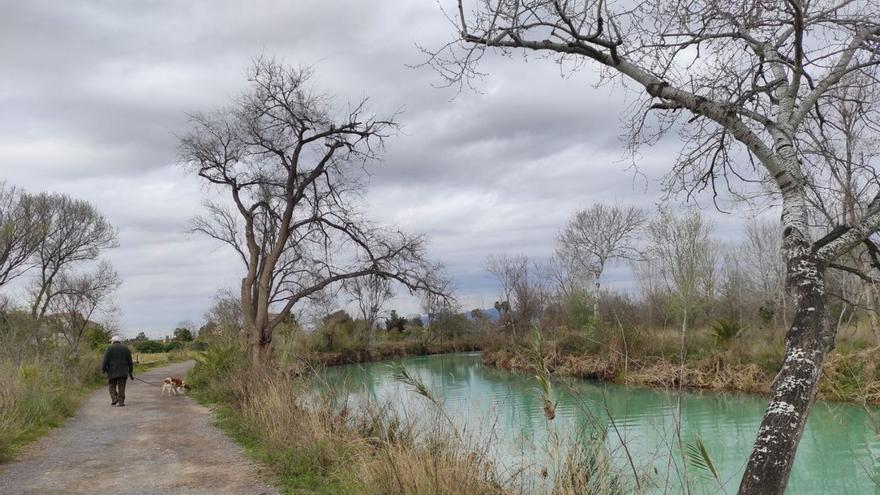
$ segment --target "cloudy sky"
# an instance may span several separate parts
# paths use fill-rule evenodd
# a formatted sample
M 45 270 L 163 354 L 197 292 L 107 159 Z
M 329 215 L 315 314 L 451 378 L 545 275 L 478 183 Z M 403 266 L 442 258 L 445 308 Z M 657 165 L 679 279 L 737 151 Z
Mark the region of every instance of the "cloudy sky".
M 443 80 L 429 68 L 411 68 L 425 60 L 417 45 L 436 48 L 455 35 L 434 0 L 286 0 L 90 1 L 0 0 L 0 178 L 31 191 L 57 191 L 92 201 L 119 229 L 120 247 L 106 254 L 125 281 L 118 294 L 119 318 L 126 334 L 165 335 L 181 320 L 199 321 L 217 289 L 235 285 L 242 269 L 228 251 L 210 241 L 187 234 L 187 224 L 209 192 L 177 166 L 176 137 L 186 131 L 186 112 L 220 107 L 243 89 L 249 60 L 261 54 L 316 67 L 316 81 L 341 105 L 368 95 L 372 109 L 381 114 L 401 110 L 402 133 L 390 140 L 383 163 L 373 170 L 367 202 L 370 214 L 381 222 L 429 235 L 431 254 L 449 267 L 464 307 L 491 307 L 497 289 L 483 268 L 487 254 L 502 252 L 540 258 L 550 255 L 557 230 L 575 210 L 603 200 L 654 206 L 660 196 L 658 181 L 675 156 L 674 142 L 643 151 L 638 163 L 644 178 L 626 170 L 620 118 L 632 96 L 611 87 L 593 88 L 598 76 L 589 68 L 563 78 L 555 64 L 539 59 L 488 57 L 482 67 L 490 75 L 476 84 L 478 91 L 437 88 Z M 417 301 L 402 297 L 395 303 L 403 314 L 418 310 Z M 610 273 L 611 284 L 627 285 L 627 270 L 619 267 Z M 722 216 L 721 225 L 735 221 Z

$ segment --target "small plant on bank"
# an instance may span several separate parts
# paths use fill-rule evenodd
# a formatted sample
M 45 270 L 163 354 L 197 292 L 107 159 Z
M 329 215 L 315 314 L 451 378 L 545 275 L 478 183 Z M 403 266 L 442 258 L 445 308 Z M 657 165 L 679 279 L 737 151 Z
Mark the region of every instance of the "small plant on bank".
M 713 460 L 700 436 L 696 436 L 692 441 L 687 443 L 686 448 L 686 456 L 689 465 L 697 470 L 702 476 L 709 476 L 717 482 L 723 488 L 723 481 L 717 468 Z
M 717 343 L 722 344 L 729 342 L 742 332 L 743 326 L 738 322 L 733 320 L 721 319 L 716 322 L 711 328 L 711 332 Z

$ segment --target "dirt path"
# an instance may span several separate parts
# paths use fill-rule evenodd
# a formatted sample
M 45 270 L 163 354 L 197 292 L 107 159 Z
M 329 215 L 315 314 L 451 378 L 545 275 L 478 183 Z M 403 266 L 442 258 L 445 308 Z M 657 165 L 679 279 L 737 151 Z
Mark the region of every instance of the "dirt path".
M 55 430 L 28 448 L 17 462 L 0 467 L 0 494 L 12 494 L 277 494 L 276 490 L 261 479 L 256 466 L 243 456 L 241 449 L 213 425 L 210 411 L 187 397 L 160 397 L 160 388 L 129 380 L 126 392 L 126 408 L 111 407 L 109 396 L 105 388 L 92 394 L 64 427 Z M 170 365 L 143 373 L 139 378 L 156 383 L 170 375 L 183 376 L 192 365 L 192 361 Z

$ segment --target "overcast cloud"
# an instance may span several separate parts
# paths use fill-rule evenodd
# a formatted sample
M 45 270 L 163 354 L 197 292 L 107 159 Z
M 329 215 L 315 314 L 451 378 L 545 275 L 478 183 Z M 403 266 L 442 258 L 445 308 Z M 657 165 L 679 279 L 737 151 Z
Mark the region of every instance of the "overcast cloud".
M 244 87 L 244 74 L 250 59 L 261 54 L 316 67 L 316 81 L 342 104 L 368 96 L 371 108 L 380 114 L 401 111 L 402 133 L 389 141 L 384 163 L 373 170 L 367 202 L 370 214 L 379 221 L 429 235 L 431 253 L 448 266 L 465 308 L 491 306 L 497 289 L 483 268 L 488 253 L 522 253 L 538 259 L 550 255 L 556 231 L 575 210 L 601 200 L 653 206 L 659 197 L 658 180 L 674 158 L 676 147 L 669 144 L 645 151 L 638 164 L 645 178 L 625 169 L 620 120 L 628 95 L 611 87 L 593 88 L 597 76 L 588 68 L 564 79 L 554 63 L 489 56 L 483 68 L 490 74 L 477 92 L 435 88 L 442 81 L 434 71 L 407 67 L 425 60 L 416 45 L 439 46 L 454 34 L 433 0 L 192 1 L 2 1 L 0 24 L 0 178 L 31 191 L 58 191 L 91 201 L 120 229 L 120 247 L 107 255 L 125 281 L 117 298 L 125 334 L 166 335 L 181 319 L 200 320 L 217 288 L 234 286 L 242 270 L 230 253 L 215 243 L 186 234 L 188 219 L 198 213 L 207 192 L 176 165 L 176 136 L 185 130 L 187 112 L 221 106 Z M 628 285 L 628 270 L 617 267 L 610 275 L 610 285 Z M 418 302 L 404 297 L 395 302 L 402 314 L 418 310 Z M 715 216 L 724 226 L 739 220 Z

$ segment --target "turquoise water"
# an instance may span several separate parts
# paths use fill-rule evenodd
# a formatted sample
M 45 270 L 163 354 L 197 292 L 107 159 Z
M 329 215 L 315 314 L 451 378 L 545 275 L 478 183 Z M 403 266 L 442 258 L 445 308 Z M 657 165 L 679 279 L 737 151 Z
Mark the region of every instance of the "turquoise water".
M 686 477 L 692 493 L 735 493 L 767 401 L 757 396 L 715 393 L 685 393 L 681 395 L 682 440 L 687 444 L 699 435 L 721 473 L 722 485 L 694 466 L 683 468 L 675 431 L 679 397 L 675 392 L 627 387 L 584 380 L 565 380 L 554 384 L 558 402 L 555 419 L 549 425 L 543 413 L 538 384 L 533 376 L 483 366 L 477 353 L 408 358 L 400 360 L 412 374 L 419 377 L 440 400 L 448 418 L 465 437 L 476 445 L 492 445 L 490 453 L 503 477 L 524 469 L 518 479 L 533 486 L 543 487 L 536 474 L 546 466 L 552 477 L 554 461 L 579 432 L 586 435 L 607 432 L 600 439 L 617 469 L 626 475 L 633 473 L 621 445 L 625 445 L 637 470 L 653 493 L 682 493 L 682 477 Z M 869 413 L 857 405 L 819 402 L 813 409 L 798 452 L 788 493 L 807 494 L 880 493 L 873 479 L 880 480 L 880 442 Z M 390 404 L 396 413 L 410 419 L 422 419 L 435 413 L 437 408 L 396 380 L 387 362 L 331 367 L 324 372 L 327 384 L 355 405 L 367 398 Z

